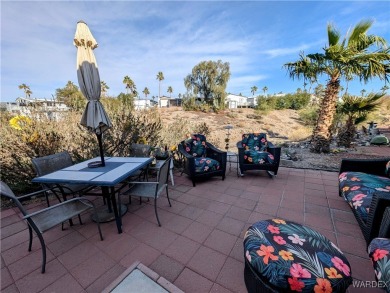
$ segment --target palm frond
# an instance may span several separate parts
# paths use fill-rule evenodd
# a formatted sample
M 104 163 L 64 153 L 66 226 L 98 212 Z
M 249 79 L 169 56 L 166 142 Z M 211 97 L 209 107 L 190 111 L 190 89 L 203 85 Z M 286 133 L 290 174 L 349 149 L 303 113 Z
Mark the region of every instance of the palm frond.
M 288 247 L 288 251 L 292 253 L 301 259 L 306 269 L 309 271 L 318 278 L 323 278 L 324 276 L 324 271 L 323 267 L 316 254 L 312 256 L 305 250 L 300 247 L 289 244 L 284 245 Z
M 340 32 L 337 30 L 336 29 L 333 24 L 328 24 L 327 28 L 328 36 L 328 42 L 329 46 L 333 46 L 337 44 L 339 42 L 340 38 Z
M 359 42 L 360 36 L 366 34 L 367 32 L 371 27 L 373 23 L 373 21 L 371 20 L 362 20 L 354 27 L 348 41 L 348 47 L 353 45 Z

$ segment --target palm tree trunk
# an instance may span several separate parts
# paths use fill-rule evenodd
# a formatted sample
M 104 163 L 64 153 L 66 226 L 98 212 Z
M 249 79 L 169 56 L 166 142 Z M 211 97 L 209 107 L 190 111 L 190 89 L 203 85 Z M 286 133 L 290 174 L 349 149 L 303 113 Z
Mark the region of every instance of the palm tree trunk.
M 331 130 L 334 116 L 336 111 L 335 111 L 337 99 L 339 91 L 340 86 L 340 82 L 339 77 L 335 79 L 331 79 L 327 84 L 324 99 L 323 97 L 319 112 L 317 123 L 313 133 L 311 144 L 311 148 L 310 148 L 312 152 L 321 153 L 321 152 L 328 153 L 330 152 L 330 144 L 332 136 Z

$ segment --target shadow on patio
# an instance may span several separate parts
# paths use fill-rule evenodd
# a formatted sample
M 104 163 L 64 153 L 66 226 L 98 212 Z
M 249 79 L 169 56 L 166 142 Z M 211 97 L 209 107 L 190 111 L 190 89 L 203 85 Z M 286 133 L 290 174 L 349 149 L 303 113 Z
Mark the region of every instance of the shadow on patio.
M 32 252 L 28 252 L 28 228 L 13 208 L 1 211 L 1 292 L 100 292 L 135 262 L 139 261 L 172 283 L 185 292 L 246 292 L 243 273 L 244 267 L 243 236 L 247 228 L 256 221 L 277 217 L 286 219 L 310 226 L 323 234 L 340 247 L 352 265 L 352 275 L 356 280 L 374 281 L 374 271 L 367 254 L 365 241 L 356 221 L 346 202 L 338 196 L 337 172 L 281 168 L 276 178 L 270 179 L 264 171 L 249 173 L 238 179 L 233 165 L 225 180 L 214 178 L 198 183 L 195 188 L 185 175 L 175 174 L 175 186 L 170 186 L 171 208 L 163 197 L 158 202 L 162 227 L 158 227 L 152 202 L 139 205 L 138 200 L 133 200 L 128 212 L 123 218 L 123 233 L 118 235 L 115 222 L 102 223 L 104 241 L 100 241 L 96 227 L 88 215 L 84 215 L 84 225 L 80 226 L 77 220 L 72 228 L 68 224 L 63 232 L 59 226 L 45 233 L 48 252 L 46 274 L 40 274 L 41 251 L 38 239 L 34 239 Z M 347 292 L 366 292 L 351 286 Z M 33 210 L 39 203 L 28 206 Z M 97 198 L 96 202 L 99 206 L 101 199 Z

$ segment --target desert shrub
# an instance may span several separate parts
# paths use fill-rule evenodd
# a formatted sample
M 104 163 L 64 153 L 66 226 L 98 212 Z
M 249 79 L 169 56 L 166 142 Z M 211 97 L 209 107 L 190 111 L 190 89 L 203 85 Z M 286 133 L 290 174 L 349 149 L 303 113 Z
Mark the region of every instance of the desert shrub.
M 318 107 L 306 107 L 306 108 L 299 110 L 298 113 L 300 118 L 303 122 L 304 124 L 312 126 L 315 126 L 316 123 L 318 118 Z
M 36 175 L 31 162 L 32 158 L 56 153 L 65 150 L 71 154 L 74 161 L 78 162 L 99 156 L 99 149 L 95 133 L 89 132 L 79 124 L 82 112 L 63 112 L 61 118 L 56 121 L 48 119 L 45 115 L 41 115 L 37 111 L 20 128 L 10 124 L 11 116 L 5 113 L 1 117 L 1 125 L 0 131 L 1 137 L 0 146 L 2 150 L 0 157 L 0 172 L 1 180 L 5 181 L 17 192 L 24 192 L 27 187 L 32 187 L 31 179 Z M 103 134 L 103 145 L 105 156 L 128 156 L 130 149 L 130 144 L 139 141 L 142 137 L 149 145 L 156 146 L 162 141 L 160 136 L 162 127 L 161 120 L 157 109 L 136 111 L 115 103 L 107 105 L 106 110 L 114 126 Z

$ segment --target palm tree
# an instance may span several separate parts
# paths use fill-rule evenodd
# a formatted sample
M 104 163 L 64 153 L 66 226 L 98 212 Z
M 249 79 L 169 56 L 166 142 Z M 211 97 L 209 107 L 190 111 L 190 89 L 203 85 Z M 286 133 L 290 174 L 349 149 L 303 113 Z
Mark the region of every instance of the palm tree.
M 31 96 L 32 92 L 29 86 L 23 83 L 24 84 L 19 85 L 18 88 L 23 90 L 27 99 L 28 98 Z
M 332 124 L 336 109 L 336 104 L 340 88 L 340 82 L 341 78 L 348 80 L 358 77 L 361 81 L 366 82 L 375 77 L 388 80 L 390 73 L 390 56 L 385 39 L 379 36 L 373 35 L 367 35 L 367 32 L 372 25 L 372 21 L 360 21 L 342 40 L 340 32 L 330 23 L 327 28 L 328 39 L 329 45 L 323 49 L 325 53 L 320 53 L 305 55 L 302 52 L 298 61 L 285 64 L 291 78 L 299 78 L 303 77 L 306 80 L 314 80 L 323 75 L 329 76 L 323 100 L 322 99 L 317 122 L 313 132 L 311 143 L 311 152 L 330 152 L 331 130 Z
M 268 90 L 267 86 L 264 86 L 262 89 L 264 93 L 264 96 Z
M 381 88 L 382 92 L 385 92 L 390 88 L 386 85 Z
M 107 91 L 109 88 L 107 84 L 103 81 L 101 81 L 101 94 L 104 98 L 106 95 Z
M 258 90 L 257 86 L 253 86 L 252 88 L 251 86 L 251 91 L 253 97 L 254 95 L 257 91 Z
M 142 92 L 144 93 L 145 97 L 145 102 L 147 99 L 147 97 L 150 93 L 148 88 L 146 86 L 145 88 Z
M 170 99 L 171 97 L 171 93 L 172 95 L 173 90 L 171 86 L 169 86 L 167 90 L 167 91 L 170 95 Z
M 125 76 L 123 82 L 126 86 L 127 93 L 129 94 L 129 92 L 136 96 L 138 95 L 136 88 L 136 86 L 134 82 L 129 76 Z
M 160 72 L 162 71 L 158 72 L 156 80 L 157 79 L 159 82 L 159 91 L 158 102 L 159 104 L 159 100 L 161 95 L 160 96 L 161 90 L 161 81 L 164 80 L 164 76 L 162 72 Z
M 347 116 L 346 123 L 344 127 L 340 131 L 338 135 L 338 140 L 337 142 L 339 146 L 350 147 L 352 141 L 353 141 L 356 131 L 356 125 L 366 120 L 368 114 L 378 108 L 382 101 L 381 99 L 386 94 L 382 93 L 376 94 L 369 94 L 368 97 L 361 97 L 348 95 L 344 95 L 342 101 L 341 105 L 337 109 L 340 113 Z

